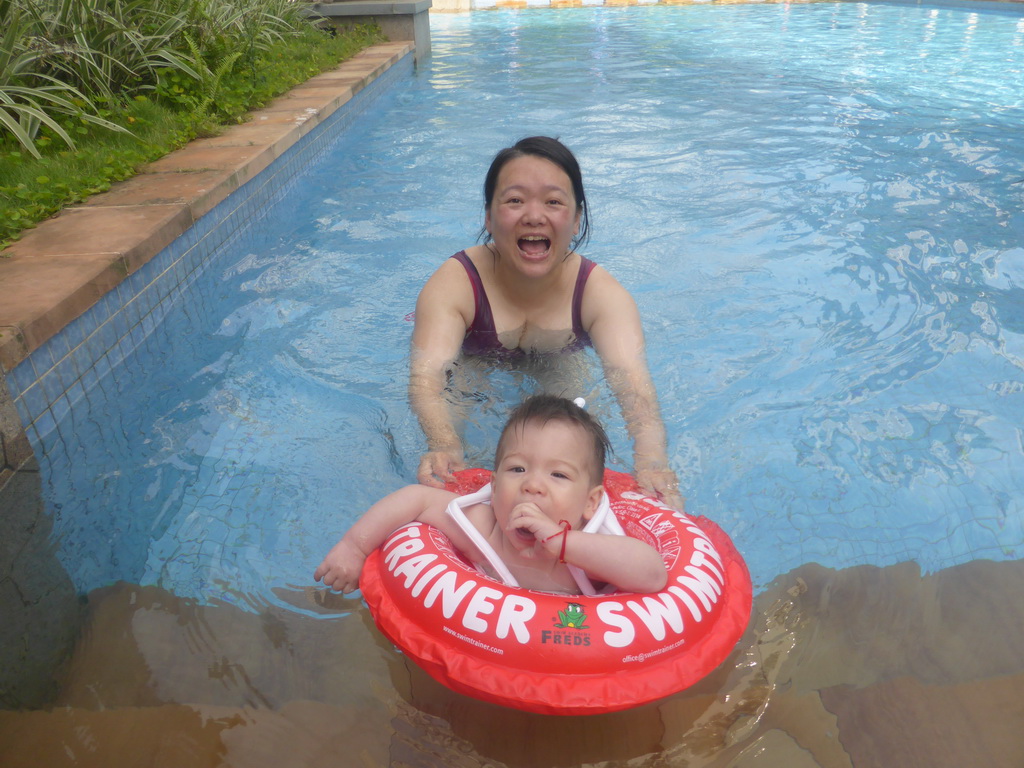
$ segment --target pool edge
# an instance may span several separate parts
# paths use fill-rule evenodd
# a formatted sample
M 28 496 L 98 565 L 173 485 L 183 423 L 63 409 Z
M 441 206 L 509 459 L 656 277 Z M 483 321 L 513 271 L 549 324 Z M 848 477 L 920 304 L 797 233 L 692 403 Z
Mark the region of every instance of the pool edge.
M 196 140 L 145 167 L 139 174 L 59 213 L 24 233 L 23 237 L 0 252 L 0 281 L 6 298 L 0 312 L 0 371 L 8 372 L 201 219 L 209 211 L 238 187 L 256 176 L 304 136 L 350 101 L 353 96 L 415 49 L 410 41 L 374 44 L 330 71 L 315 76 L 253 113 L 246 123 L 229 127 L 220 136 Z
M 196 140 L 146 166 L 140 173 L 81 203 L 66 209 L 24 233 L 23 237 L 0 253 L 0 282 L 4 298 L 0 310 L 0 490 L 33 453 L 23 414 L 16 406 L 19 395 L 8 376 L 20 365 L 122 285 L 245 184 L 253 180 L 396 64 L 415 54 L 415 44 L 409 40 L 370 46 L 333 69 L 315 76 L 252 113 L 246 123 L 227 128 L 220 136 Z

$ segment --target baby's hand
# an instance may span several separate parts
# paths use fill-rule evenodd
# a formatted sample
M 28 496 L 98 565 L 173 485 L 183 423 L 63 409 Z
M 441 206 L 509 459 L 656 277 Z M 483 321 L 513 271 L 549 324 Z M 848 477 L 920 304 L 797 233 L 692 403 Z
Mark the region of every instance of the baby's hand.
M 332 548 L 323 561 L 314 572 L 314 580 L 323 582 L 325 586 L 340 592 L 348 593 L 358 589 L 361 570 L 366 557 L 358 548 L 343 538 Z
M 527 544 L 519 551 L 524 557 L 531 558 L 545 552 L 544 541 L 562 530 L 562 526 L 552 520 L 546 515 L 533 502 L 524 502 L 515 506 L 512 511 L 507 528 L 508 538 Z

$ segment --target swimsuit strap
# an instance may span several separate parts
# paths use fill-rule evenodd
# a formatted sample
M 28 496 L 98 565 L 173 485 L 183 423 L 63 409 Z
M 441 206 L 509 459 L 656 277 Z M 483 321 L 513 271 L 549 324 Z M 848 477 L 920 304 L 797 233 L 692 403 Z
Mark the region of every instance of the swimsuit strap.
M 596 264 L 585 257 L 581 256 L 581 264 L 576 279 L 572 302 L 572 328 L 576 339 L 573 346 L 579 348 L 592 345 L 588 332 L 583 328 L 582 319 L 582 302 L 586 283 Z
M 491 309 L 481 276 L 477 268 L 464 249 L 453 256 L 464 268 L 473 290 L 474 296 L 474 319 L 467 330 L 464 345 L 469 342 L 467 351 L 473 354 L 495 350 L 499 350 L 503 347 L 498 340 Z
M 482 503 L 490 504 L 492 497 L 492 485 L 488 483 L 476 492 L 453 499 L 449 504 L 446 511 L 456 524 L 471 540 L 505 585 L 511 587 L 519 587 L 518 582 L 493 548 L 466 516 L 462 508 Z M 610 506 L 607 491 L 603 491 L 597 510 L 581 531 L 588 533 L 602 533 L 612 535 L 626 535 Z M 589 596 L 598 594 L 586 573 L 578 567 L 569 563 L 568 568 L 582 593 Z

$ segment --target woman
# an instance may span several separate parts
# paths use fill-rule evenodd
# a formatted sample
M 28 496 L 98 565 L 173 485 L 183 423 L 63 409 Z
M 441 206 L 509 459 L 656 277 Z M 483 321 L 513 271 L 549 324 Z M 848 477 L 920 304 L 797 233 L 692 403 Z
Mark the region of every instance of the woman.
M 501 359 L 559 354 L 592 345 L 601 359 L 607 379 L 620 404 L 634 447 L 634 473 L 641 486 L 676 508 L 683 509 L 676 478 L 667 463 L 665 430 L 659 414 L 656 392 L 647 367 L 639 313 L 632 297 L 610 274 L 574 250 L 588 238 L 589 218 L 579 165 L 570 151 L 556 139 L 532 136 L 496 154 L 485 179 L 485 241 L 449 258 L 426 283 L 417 300 L 410 367 L 410 401 L 427 439 L 428 452 L 422 457 L 417 477 L 422 484 L 440 486 L 463 466 L 463 450 L 444 396 L 448 373 L 459 354 L 488 355 Z

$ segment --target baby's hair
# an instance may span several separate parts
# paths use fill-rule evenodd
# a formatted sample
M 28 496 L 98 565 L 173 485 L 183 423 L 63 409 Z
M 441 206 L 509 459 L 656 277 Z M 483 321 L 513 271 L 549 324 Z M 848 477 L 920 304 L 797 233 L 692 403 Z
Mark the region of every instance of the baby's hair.
M 595 485 L 602 484 L 606 454 L 610 449 L 610 443 L 602 425 L 585 410 L 572 401 L 558 396 L 541 394 L 529 397 L 512 411 L 498 441 L 495 456 L 495 469 L 499 465 L 506 450 L 507 437 L 515 429 L 530 423 L 538 423 L 543 425 L 551 421 L 561 421 L 581 428 L 592 443 L 592 478 Z

